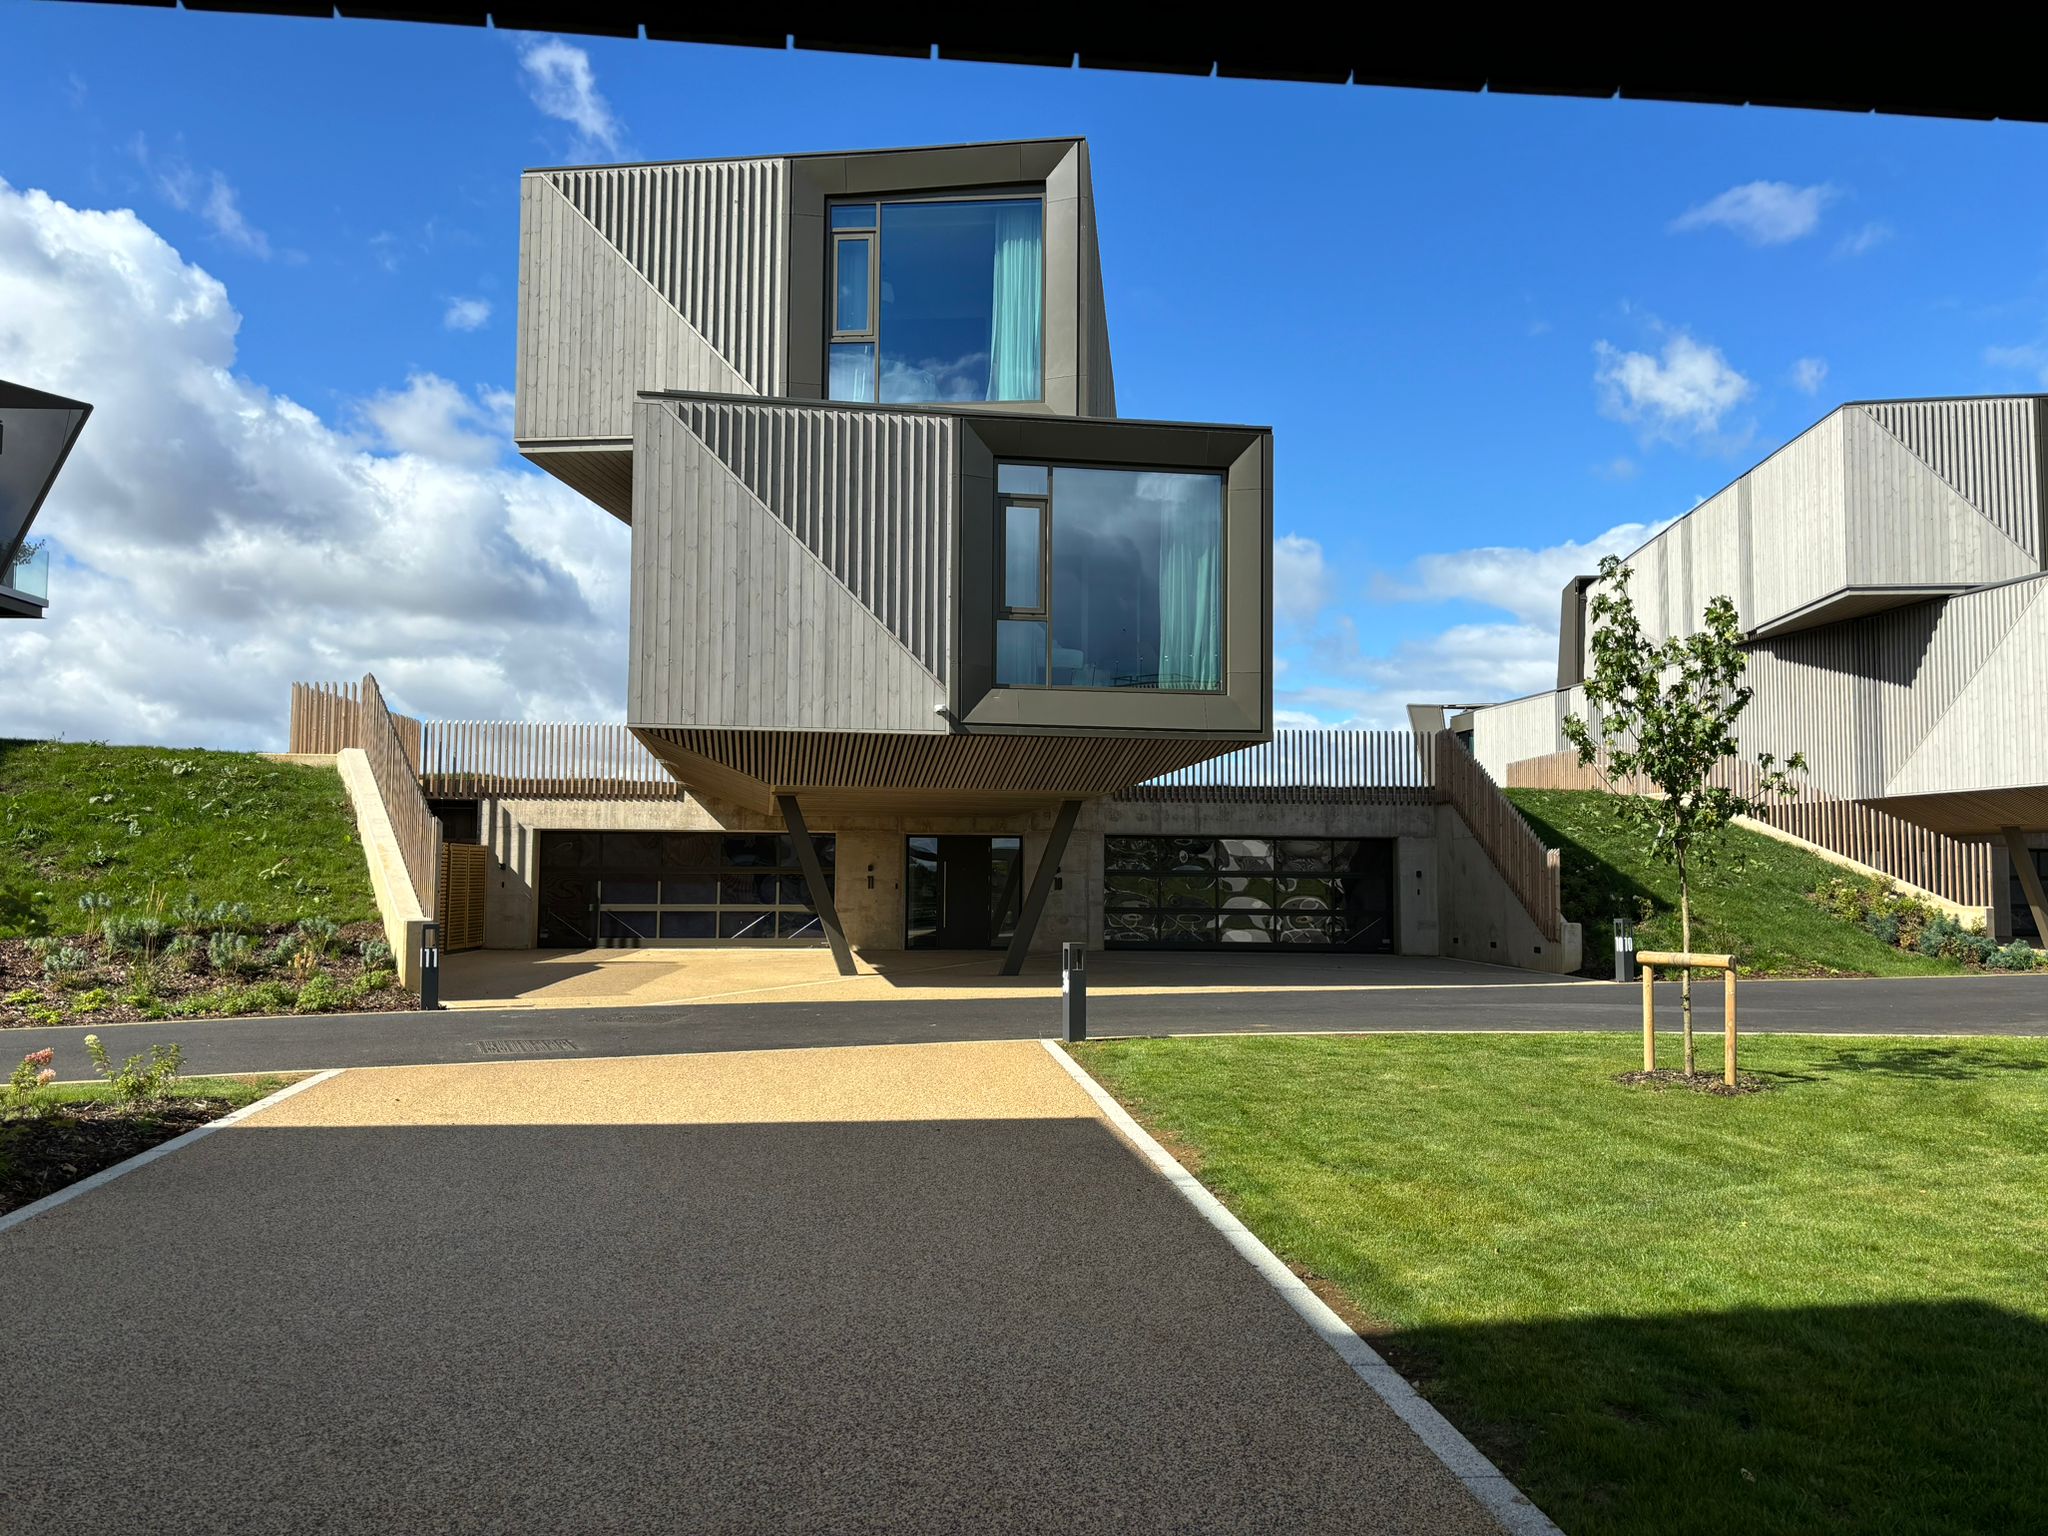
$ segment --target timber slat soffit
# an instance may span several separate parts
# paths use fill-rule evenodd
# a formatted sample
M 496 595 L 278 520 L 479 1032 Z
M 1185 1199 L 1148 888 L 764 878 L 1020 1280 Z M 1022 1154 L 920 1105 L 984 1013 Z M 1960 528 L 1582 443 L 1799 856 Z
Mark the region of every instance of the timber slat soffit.
M 1165 12 L 1134 21 L 1111 12 L 1025 11 L 985 19 L 967 11 L 927 22 L 906 11 L 834 12 L 828 31 L 815 30 L 816 8 L 728 10 L 670 5 L 532 0 L 508 9 L 443 0 L 326 5 L 310 0 L 187 0 L 185 9 L 479 26 L 688 43 L 1330 84 L 1874 112 L 1973 119 L 2048 120 L 2048 97 L 2029 49 L 1986 47 L 1979 28 L 1921 29 L 1910 48 L 1846 48 L 1839 28 L 1780 18 L 1765 37 L 1740 27 L 1688 36 L 1682 50 L 1624 35 L 1609 41 L 1584 28 L 1559 28 L 1549 15 L 1491 17 L 1482 29 L 1454 16 L 1389 22 L 1379 11 L 1268 16 L 1255 28 L 1223 13 Z M 174 0 L 129 0 L 168 8 Z

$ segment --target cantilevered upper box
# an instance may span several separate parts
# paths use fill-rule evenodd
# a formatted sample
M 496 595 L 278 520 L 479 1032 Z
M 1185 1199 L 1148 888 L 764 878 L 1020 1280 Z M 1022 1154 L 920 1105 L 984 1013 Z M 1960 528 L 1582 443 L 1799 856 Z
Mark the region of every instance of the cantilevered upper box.
M 522 452 L 633 526 L 629 724 L 690 785 L 750 805 L 787 791 L 843 806 L 994 806 L 1099 795 L 1269 735 L 1272 435 L 1264 428 L 1117 420 L 1085 142 L 1068 139 L 858 154 L 530 172 L 523 182 L 517 435 Z
M 524 451 L 621 518 L 631 515 L 622 452 L 632 436 L 631 405 L 640 389 L 676 389 L 759 397 L 908 404 L 952 403 L 1026 414 L 1115 416 L 1115 402 L 1086 141 L 1071 138 L 903 150 L 536 170 L 523 176 L 515 435 Z

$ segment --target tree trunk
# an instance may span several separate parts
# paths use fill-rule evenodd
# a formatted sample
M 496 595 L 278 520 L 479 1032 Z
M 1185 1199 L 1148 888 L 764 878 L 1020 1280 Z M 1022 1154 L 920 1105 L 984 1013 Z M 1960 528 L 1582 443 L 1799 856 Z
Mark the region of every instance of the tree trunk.
M 1689 1078 L 1695 1075 L 1695 1050 L 1692 1003 L 1692 971 L 1690 967 L 1681 968 L 1681 1001 L 1684 1074 Z M 1677 864 L 1681 902 L 1681 951 L 1691 953 L 1690 931 L 1689 878 L 1682 855 Z

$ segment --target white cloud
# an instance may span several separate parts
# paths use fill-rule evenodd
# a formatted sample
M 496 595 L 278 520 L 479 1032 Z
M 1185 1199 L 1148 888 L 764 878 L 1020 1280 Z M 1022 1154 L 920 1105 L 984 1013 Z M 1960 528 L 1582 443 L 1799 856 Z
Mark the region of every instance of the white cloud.
M 1819 227 L 1823 207 L 1837 196 L 1836 189 L 1826 184 L 1798 186 L 1785 182 L 1760 180 L 1733 187 L 1679 215 L 1670 228 L 1679 233 L 1711 227 L 1727 228 L 1754 246 L 1789 243 L 1811 234 Z
M 1329 601 L 1331 584 L 1322 546 L 1314 539 L 1295 534 L 1288 534 L 1276 539 L 1274 547 L 1274 604 L 1276 618 L 1281 624 L 1305 628 L 1312 625 Z
M 1385 600 L 1437 602 L 1459 600 L 1480 603 L 1532 624 L 1556 626 L 1563 587 L 1575 576 L 1593 573 L 1604 555 L 1630 553 L 1666 525 L 1632 522 L 1618 525 L 1586 541 L 1567 541 L 1541 548 L 1495 546 L 1421 555 L 1405 575 L 1378 583 L 1375 595 Z
M 521 49 L 520 61 L 530 99 L 542 113 L 576 128 L 579 155 L 598 149 L 617 153 L 624 131 L 597 86 L 587 50 L 554 37 L 531 39 Z
M 1808 395 L 1816 394 L 1827 377 L 1829 369 L 1827 360 L 1817 357 L 1801 357 L 1795 361 L 1791 371 L 1791 381 L 1795 388 Z
M 2028 372 L 2037 376 L 2044 386 L 2048 386 L 2048 346 L 2031 343 L 2003 346 L 1986 346 L 1983 355 L 1986 366 Z
M 1732 366 L 1718 347 L 1703 343 L 1682 330 L 1669 334 L 1659 354 L 1621 350 L 1603 339 L 1595 344 L 1596 378 L 1604 414 L 1639 428 L 1648 436 L 1674 440 L 1704 437 L 1718 432 L 1726 415 L 1753 393 L 1754 384 Z
M 491 441 L 503 432 L 504 398 L 422 375 L 360 407 L 370 438 L 342 430 L 234 370 L 239 316 L 221 282 L 187 261 L 131 211 L 87 211 L 0 184 L 0 376 L 93 401 L 97 407 L 37 523 L 56 553 L 49 617 L 0 627 L 0 675 L 22 683 L 0 696 L 0 733 L 237 746 L 281 746 L 289 681 L 376 674 L 403 708 L 448 717 L 603 718 L 623 703 L 626 530 L 552 479 L 504 464 Z
M 1852 258 L 1860 256 L 1890 241 L 1896 232 L 1889 225 L 1879 221 L 1870 221 L 1844 236 L 1837 244 L 1834 252 L 1837 257 Z
M 1556 636 L 1553 613 L 1551 624 L 1475 623 L 1454 625 L 1434 635 L 1399 642 L 1385 652 L 1366 652 L 1349 620 L 1339 620 L 1321 652 L 1321 680 L 1276 690 L 1276 723 L 1343 725 L 1379 729 L 1406 729 L 1408 703 L 1459 704 L 1492 702 L 1551 688 L 1556 677 Z
M 1584 541 L 1568 541 L 1541 548 L 1494 546 L 1425 555 L 1400 575 L 1376 580 L 1373 596 L 1383 602 L 1443 603 L 1463 600 L 1506 616 L 1464 621 L 1374 651 L 1361 639 L 1355 619 L 1343 614 L 1328 616 L 1276 684 L 1276 722 L 1406 729 L 1406 705 L 1491 702 L 1552 688 L 1556 673 L 1557 624 L 1563 587 L 1574 576 L 1594 573 L 1603 554 L 1628 554 L 1667 524 L 1626 523 Z
M 443 316 L 444 328 L 455 331 L 474 332 L 488 323 L 492 313 L 492 306 L 489 300 L 476 297 L 458 297 L 449 301 Z
M 261 259 L 268 259 L 272 253 L 267 235 L 249 224 L 239 208 L 236 191 L 220 171 L 211 172 L 209 190 L 201 213 L 219 236 L 232 246 Z
M 196 212 L 223 241 L 246 254 L 268 260 L 273 253 L 268 236 L 248 222 L 239 205 L 239 194 L 225 175 L 217 169 L 203 172 L 193 166 L 179 141 L 167 152 L 153 150 L 145 135 L 138 133 L 130 144 L 133 155 L 150 176 L 160 196 L 173 207 L 183 212 Z

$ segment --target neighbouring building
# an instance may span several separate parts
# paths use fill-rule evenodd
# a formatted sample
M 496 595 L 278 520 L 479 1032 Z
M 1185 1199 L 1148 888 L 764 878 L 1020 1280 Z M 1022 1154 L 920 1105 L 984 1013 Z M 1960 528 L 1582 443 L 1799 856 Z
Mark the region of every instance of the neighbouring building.
M 32 537 L 30 528 L 92 409 L 90 405 L 0 380 L 0 618 L 41 618 L 48 604 L 49 553 L 45 542 Z
M 874 152 L 537 170 L 522 178 L 515 439 L 526 457 L 632 527 L 627 728 L 422 725 L 407 747 L 448 841 L 485 849 L 483 942 L 494 945 L 831 943 L 845 968 L 848 948 L 1004 949 L 1008 968 L 1058 945 L 1452 954 L 1558 971 L 1578 965 L 1577 933 L 1558 910 L 1556 864 L 1465 756 L 1408 733 L 1274 739 L 1272 696 L 1273 433 L 1263 426 L 1119 418 L 1086 141 L 1063 138 Z
M 1637 611 L 1652 638 L 1691 632 L 1711 596 L 1730 596 L 1746 636 L 1753 699 L 1740 725 L 1745 754 L 1803 752 L 1809 764 L 1807 802 L 1782 814 L 1815 840 L 1983 912 L 1998 937 L 2048 938 L 2048 484 L 2048 396 L 1867 401 L 1842 405 L 1628 556 Z M 1502 785 L 1561 783 L 1564 715 L 1586 712 L 1582 684 L 1591 665 L 1587 612 L 1596 579 L 1581 576 L 1564 588 L 1557 690 L 1461 713 L 1450 724 Z

